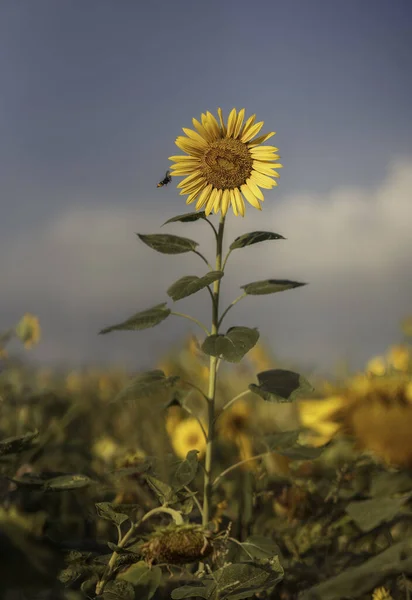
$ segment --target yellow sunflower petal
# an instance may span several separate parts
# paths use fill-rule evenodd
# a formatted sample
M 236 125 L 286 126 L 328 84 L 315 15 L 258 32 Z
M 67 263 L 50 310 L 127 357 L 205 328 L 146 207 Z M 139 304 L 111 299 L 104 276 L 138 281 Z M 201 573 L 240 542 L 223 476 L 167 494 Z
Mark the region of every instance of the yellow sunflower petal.
M 271 189 L 271 188 L 276 186 L 277 182 L 273 180 L 269 177 L 255 171 L 252 171 L 250 178 L 256 185 L 265 189 Z
M 190 175 L 180 182 L 177 186 L 178 190 L 180 188 L 186 187 L 190 184 L 198 181 L 198 180 L 201 176 L 199 172 L 195 172 Z
M 245 213 L 245 204 L 242 196 L 238 188 L 234 188 L 232 191 L 232 196 L 233 194 L 236 203 L 239 214 L 243 217 L 244 217 Z
M 186 200 L 186 204 L 188 205 L 194 202 L 201 192 L 198 190 L 194 192 L 190 193 Z
M 206 179 L 202 178 L 198 181 L 193 183 L 187 186 L 181 190 L 179 194 L 181 195 L 190 194 L 198 190 L 202 190 L 207 184 Z
M 195 161 L 199 164 L 200 164 L 200 160 L 196 157 L 189 156 L 185 155 L 174 155 L 176 156 L 172 156 L 168 157 L 168 160 L 173 161 L 177 163 L 183 163 Z
M 255 124 L 251 127 L 244 133 L 241 135 L 240 139 L 243 143 L 247 143 L 250 140 L 257 135 L 265 123 L 263 121 Z
M 235 139 L 237 139 L 241 130 L 244 118 L 245 113 L 245 109 L 241 109 L 238 114 L 235 127 L 233 133 L 234 140 Z
M 249 148 L 251 148 L 262 144 L 276 134 L 276 132 L 271 132 L 266 134 L 265 134 L 253 140 L 248 143 Z
M 248 186 L 244 183 L 240 188 L 241 191 L 243 195 L 246 199 L 251 205 L 261 211 L 261 207 L 259 201 L 255 196 Z
M 189 154 L 192 154 L 196 156 L 201 156 L 204 154 L 204 150 L 198 143 L 183 136 L 179 136 L 176 140 L 175 143 L 180 149 Z
M 241 131 L 241 136 L 246 133 L 249 128 L 249 127 L 253 126 L 254 122 L 256 118 L 256 116 L 255 114 L 253 115 L 247 119 L 243 128 Z
M 188 128 L 182 128 L 183 132 L 185 133 L 187 137 L 193 140 L 198 143 L 200 147 L 204 148 L 208 146 L 207 140 L 198 133 Z
M 213 186 L 212 184 L 208 184 L 202 191 L 200 195 L 196 204 L 196 210 L 200 210 L 207 202 L 210 196 Z
M 217 114 L 219 115 L 220 127 L 221 128 L 223 137 L 226 137 L 226 133 L 227 131 L 225 123 L 223 119 L 223 115 L 221 107 L 217 109 Z
M 222 214 L 224 217 L 227 213 L 230 203 L 230 191 L 229 189 L 225 189 L 222 194 L 221 207 Z
M 252 169 L 259 172 L 260 173 L 271 176 L 274 171 L 272 170 L 280 165 L 275 164 L 271 165 L 270 163 L 265 163 L 258 161 L 253 161 L 252 165 Z
M 264 201 L 264 197 L 263 194 L 257 185 L 256 185 L 250 178 L 246 180 L 246 184 L 254 195 L 261 201 Z
M 217 191 L 217 193 L 214 200 L 213 207 L 214 212 L 216 213 L 219 211 L 221 203 L 222 196 L 223 194 L 223 190 L 220 189 L 215 191 Z
M 279 149 L 275 147 L 271 146 L 265 146 L 261 145 L 263 146 L 258 146 L 250 149 L 251 154 L 254 155 L 265 154 L 270 153 L 274 153 L 278 152 Z
M 207 203 L 205 209 L 205 213 L 207 217 L 211 212 L 213 208 L 215 201 L 219 194 L 221 195 L 222 190 L 213 189 L 211 194 L 210 195 Z
M 227 127 L 227 132 L 226 137 L 231 137 L 234 131 L 237 119 L 237 113 L 235 108 L 233 108 L 230 113 L 228 118 Z
M 217 138 L 220 138 L 220 134 L 221 135 L 219 126 L 213 114 L 208 111 L 207 112 L 206 114 L 207 118 L 207 122 L 206 120 L 207 125 L 211 128 Z
M 201 136 L 209 141 L 211 141 L 214 139 L 212 134 L 197 120 L 194 117 L 192 120 L 193 125 Z

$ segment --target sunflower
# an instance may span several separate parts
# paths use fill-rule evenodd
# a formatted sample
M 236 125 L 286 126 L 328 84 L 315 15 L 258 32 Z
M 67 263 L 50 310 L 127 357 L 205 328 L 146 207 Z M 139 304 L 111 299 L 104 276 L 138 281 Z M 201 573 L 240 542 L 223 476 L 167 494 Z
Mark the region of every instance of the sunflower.
M 385 375 L 376 376 L 360 374 L 352 378 L 337 395 L 320 401 L 307 401 L 300 404 L 299 411 L 302 424 L 321 434 L 323 443 L 327 442 L 337 434 L 342 433 L 352 436 L 355 440 L 359 449 L 372 452 L 387 465 L 412 468 L 412 442 L 410 434 L 412 427 L 412 377 L 405 373 L 393 372 Z M 310 411 L 311 403 L 319 410 Z
M 190 450 L 199 450 L 198 458 L 202 457 L 206 448 L 206 441 L 199 422 L 194 418 L 188 418 L 179 423 L 174 429 L 171 435 L 171 440 L 172 446 L 176 455 L 183 459 L 186 458 L 187 454 Z
M 24 345 L 25 348 L 28 349 L 35 345 L 39 342 L 41 335 L 41 331 L 39 321 L 37 317 L 27 312 L 21 319 L 15 328 L 16 334 L 20 339 Z
M 256 137 L 264 125 L 263 121 L 255 123 L 256 115 L 252 115 L 244 123 L 245 108 L 238 112 L 233 108 L 225 124 L 220 107 L 218 111 L 219 123 L 209 111 L 201 115 L 201 120 L 191 119 L 196 131 L 183 127 L 184 136 L 178 136 L 174 143 L 187 154 L 168 157 L 174 163 L 171 167 L 173 176 L 186 176 L 177 186 L 181 190 L 180 195 L 187 195 L 186 205 L 196 201 L 195 210 L 204 209 L 206 214 L 222 212 L 225 217 L 230 205 L 236 216 L 245 214 L 245 200 L 259 211 L 264 198 L 261 188 L 270 189 L 276 186 L 279 173 L 275 170 L 283 167 L 278 162 L 279 156 L 277 147 L 261 145 L 276 133 L 272 132 Z

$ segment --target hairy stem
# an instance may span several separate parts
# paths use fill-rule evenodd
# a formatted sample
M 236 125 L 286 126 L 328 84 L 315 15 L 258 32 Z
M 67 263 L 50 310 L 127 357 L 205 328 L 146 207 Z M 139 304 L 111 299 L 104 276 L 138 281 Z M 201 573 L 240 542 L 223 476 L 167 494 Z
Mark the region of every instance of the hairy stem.
M 211 516 L 212 482 L 212 477 L 214 432 L 215 410 L 215 401 L 218 357 L 210 356 L 210 364 L 208 394 L 208 439 L 206 448 L 204 486 L 204 493 L 202 522 L 204 527 L 209 523 Z M 220 280 L 213 282 L 213 295 L 214 301 L 212 307 L 212 320 L 211 335 L 218 335 L 219 325 L 219 306 Z M 222 252 L 225 217 L 221 215 L 216 240 L 216 258 L 215 271 L 222 271 Z

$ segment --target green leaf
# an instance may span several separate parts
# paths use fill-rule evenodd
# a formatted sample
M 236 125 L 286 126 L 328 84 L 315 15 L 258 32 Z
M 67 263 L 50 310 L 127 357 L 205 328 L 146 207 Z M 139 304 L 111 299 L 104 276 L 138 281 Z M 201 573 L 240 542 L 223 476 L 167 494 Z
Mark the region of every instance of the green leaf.
M 148 234 L 150 235 L 137 234 L 141 241 L 142 241 L 151 248 L 161 253 L 173 255 L 189 252 L 195 250 L 198 245 L 198 243 L 188 238 L 170 234 Z
M 240 287 L 244 289 L 245 293 L 249 295 L 262 295 L 275 293 L 307 285 L 306 283 L 302 283 L 288 280 L 267 279 L 269 280 L 264 280 L 250 283 Z
M 357 598 L 362 597 L 376 587 L 389 578 L 393 578 L 404 573 L 410 573 L 412 569 L 412 547 L 409 539 L 396 543 L 378 554 L 356 566 L 348 568 L 339 574 L 324 581 L 305 591 L 299 596 L 299 600 L 342 600 L 342 598 Z
M 234 545 L 235 555 L 230 562 L 238 562 L 252 559 L 261 559 L 270 558 L 276 555 L 281 555 L 280 550 L 277 544 L 272 540 L 263 536 L 250 536 L 242 543 Z
M 275 403 L 292 402 L 299 396 L 308 394 L 314 390 L 310 383 L 300 374 L 288 370 L 278 369 L 265 371 L 257 374 L 259 385 L 250 384 L 249 389 L 261 397 L 266 401 Z
M 133 586 L 130 582 L 119 580 L 111 581 L 105 586 L 103 596 L 102 595 L 103 600 L 135 600 L 135 591 Z
M 117 402 L 133 396 L 133 399 L 146 398 L 157 394 L 163 390 L 172 388 L 180 378 L 177 376 L 166 377 L 163 371 L 159 370 L 152 370 L 140 374 L 121 390 L 114 399 L 113 402 Z
M 145 475 L 146 480 L 151 489 L 153 490 L 162 505 L 166 503 L 173 503 L 178 499 L 174 493 L 173 488 L 166 483 L 158 479 L 151 475 Z
M 117 581 L 121 580 L 126 581 L 133 585 L 135 592 L 135 597 L 143 600 L 149 600 L 153 597 L 161 582 L 162 576 L 161 568 L 157 567 L 150 567 L 143 561 L 139 561 L 129 567 L 119 575 L 117 577 Z
M 206 600 L 212 600 L 213 597 L 210 592 L 210 588 L 213 587 L 213 583 L 209 583 L 208 588 L 201 584 L 199 585 L 187 585 L 176 588 L 171 592 L 171 596 L 172 600 L 182 600 L 188 598 L 202 598 Z
M 289 448 L 293 446 L 297 443 L 300 434 L 300 430 L 294 430 L 292 431 L 287 431 L 277 432 L 273 434 L 270 434 L 264 437 L 264 441 L 271 450 L 277 450 L 281 448 Z
M 222 278 L 224 273 L 220 271 L 211 271 L 202 277 L 192 276 L 184 276 L 169 287 L 167 294 L 175 301 L 182 299 L 196 293 L 205 288 L 212 283 Z
M 245 598 L 249 598 L 266 590 L 272 587 L 283 579 L 284 571 L 279 562 L 278 557 L 274 557 L 267 561 L 254 561 L 232 564 L 221 568 L 213 573 L 215 581 L 217 582 L 217 591 L 220 598 L 229 598 L 232 600 L 241 600 Z
M 85 475 L 79 474 L 69 474 L 52 478 L 45 482 L 45 491 L 64 491 L 84 488 L 87 487 L 93 483 L 92 479 Z
M 412 478 L 411 474 L 404 471 L 394 472 L 389 472 L 385 471 L 378 474 L 373 477 L 370 488 L 370 496 L 390 496 L 399 493 L 403 493 L 412 491 Z
M 161 303 L 147 310 L 137 313 L 125 321 L 119 324 L 107 327 L 99 332 L 99 334 L 105 334 L 113 331 L 130 330 L 142 330 L 156 326 L 169 316 L 171 312 L 166 303 Z
M 282 235 L 271 232 L 263 231 L 256 231 L 247 233 L 240 236 L 235 239 L 230 246 L 230 250 L 241 248 L 265 241 L 270 240 L 274 240 L 285 239 Z
M 128 515 L 117 512 L 113 509 L 115 508 L 113 504 L 107 502 L 95 503 L 98 516 L 103 519 L 108 520 L 116 524 L 116 525 L 120 525 L 129 519 Z
M 7 438 L 0 440 L 0 456 L 20 453 L 33 447 L 33 440 L 38 437 L 39 433 L 36 429 L 36 431 L 27 433 L 22 436 L 15 436 Z
M 206 355 L 222 358 L 228 362 L 237 363 L 242 359 L 250 349 L 254 347 L 259 338 L 259 333 L 256 328 L 240 327 L 231 327 L 225 335 L 221 334 L 208 336 L 204 341 L 201 348 Z
M 176 216 L 166 221 L 162 226 L 163 226 L 169 223 L 176 222 L 194 222 L 200 219 L 207 220 L 207 219 L 206 215 L 204 211 L 199 211 L 201 212 L 194 212 L 188 213 L 181 215 Z
M 296 446 L 289 448 L 285 448 L 277 450 L 278 454 L 280 454 L 293 460 L 314 460 L 321 456 L 325 450 L 325 446 L 321 447 L 317 447 L 303 446 L 297 444 Z
M 173 475 L 171 484 L 174 490 L 177 491 L 186 486 L 190 484 L 196 476 L 199 464 L 197 458 L 198 450 L 190 450 L 187 454 L 186 458 L 178 464 L 176 470 Z
M 401 498 L 375 498 L 370 500 L 356 501 L 350 503 L 346 508 L 346 512 L 355 522 L 360 529 L 364 532 L 371 531 L 383 523 L 392 521 L 399 513 L 403 508 L 406 501 L 410 498 L 409 494 Z

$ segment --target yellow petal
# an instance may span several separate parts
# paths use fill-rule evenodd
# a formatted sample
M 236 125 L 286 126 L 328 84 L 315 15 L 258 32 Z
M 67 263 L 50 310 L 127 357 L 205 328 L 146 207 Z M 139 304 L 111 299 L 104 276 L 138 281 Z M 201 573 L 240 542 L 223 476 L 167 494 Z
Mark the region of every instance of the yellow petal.
M 198 196 L 200 192 L 201 191 L 196 191 L 192 193 L 191 193 L 186 200 L 186 204 L 188 205 L 192 203 Z
M 271 146 L 258 146 L 250 149 L 250 153 L 253 155 L 263 154 L 275 152 L 278 152 L 279 149 L 275 147 Z
M 248 146 L 251 148 L 255 146 L 263 144 L 266 141 L 272 137 L 277 133 L 275 132 L 271 132 L 266 134 L 265 134 L 249 142 Z
M 221 108 L 218 108 L 218 114 L 220 122 L 220 125 L 223 137 L 226 137 L 226 134 L 227 130 L 224 122 L 222 110 Z
M 215 135 L 216 138 L 220 138 L 221 133 L 220 132 L 219 126 L 213 114 L 208 111 L 207 112 L 206 114 L 207 118 L 207 124 L 211 129 Z
M 233 136 L 236 140 L 238 137 L 243 123 L 245 111 L 245 109 L 241 109 L 238 114 L 236 124 L 234 129 Z
M 246 199 L 251 205 L 259 210 L 261 210 L 261 208 L 260 204 L 258 200 L 247 185 L 243 184 L 240 188 L 241 191 L 243 195 Z
M 257 123 L 251 127 L 245 132 L 244 132 L 240 138 L 240 139 L 243 143 L 247 143 L 250 140 L 257 135 L 265 123 L 263 121 Z
M 213 208 L 216 199 L 218 195 L 218 192 L 221 192 L 221 190 L 217 190 L 214 188 L 211 193 L 205 208 L 205 213 L 207 217 L 211 212 Z
M 184 155 L 175 155 L 177 156 L 172 156 L 168 157 L 168 160 L 173 161 L 177 163 L 195 162 L 199 164 L 200 164 L 200 162 L 198 158 L 190 156 Z
M 256 116 L 255 114 L 248 118 L 242 130 L 241 131 L 241 136 L 246 133 L 249 128 L 249 127 L 253 126 Z
M 227 213 L 230 203 L 230 189 L 226 189 L 223 191 L 221 204 L 222 208 L 222 214 L 224 217 Z
M 238 188 L 234 188 L 232 191 L 232 195 L 234 196 L 238 211 L 241 216 L 244 217 L 245 213 L 245 204 L 242 196 Z
M 237 119 L 237 115 L 236 110 L 237 109 L 233 108 L 230 113 L 228 119 L 227 128 L 227 132 L 226 137 L 231 137 L 234 131 Z
M 252 165 L 252 169 L 259 172 L 260 173 L 271 176 L 274 171 L 272 170 L 279 165 L 274 164 L 272 165 L 268 163 L 264 163 L 259 161 L 253 161 Z
M 254 195 L 257 198 L 261 201 L 264 201 L 264 197 L 263 194 L 257 185 L 249 178 L 250 179 L 246 180 L 246 184 Z
M 277 182 L 274 181 L 269 177 L 255 171 L 252 171 L 250 178 L 256 185 L 265 189 L 271 189 L 271 188 L 276 186 Z
M 207 202 L 210 196 L 210 194 L 213 188 L 213 184 L 208 184 L 202 191 L 200 195 L 196 204 L 196 210 L 200 210 Z
M 202 156 L 204 153 L 204 149 L 198 144 L 194 141 L 182 136 L 180 136 L 176 139 L 175 143 L 179 148 L 188 154 L 191 154 L 197 156 Z
M 214 139 L 212 134 L 198 121 L 194 118 L 193 117 L 192 122 L 194 126 L 201 136 L 209 141 L 211 141 Z
M 200 176 L 199 172 L 195 172 L 187 177 L 183 180 L 177 185 L 177 188 L 181 188 L 186 187 L 190 184 L 198 181 Z
M 220 189 L 215 191 L 217 192 L 216 194 L 213 205 L 213 210 L 217 213 L 220 207 L 222 197 L 223 193 L 223 190 Z
M 195 182 L 187 186 L 181 190 L 179 194 L 181 195 L 185 195 L 190 194 L 198 190 L 199 191 L 204 188 L 207 184 L 205 179 L 203 178 L 196 182 Z
M 186 128 L 182 128 L 183 132 L 185 133 L 187 137 L 193 140 L 199 144 L 203 148 L 207 147 L 207 140 L 206 140 L 198 133 L 190 129 Z

